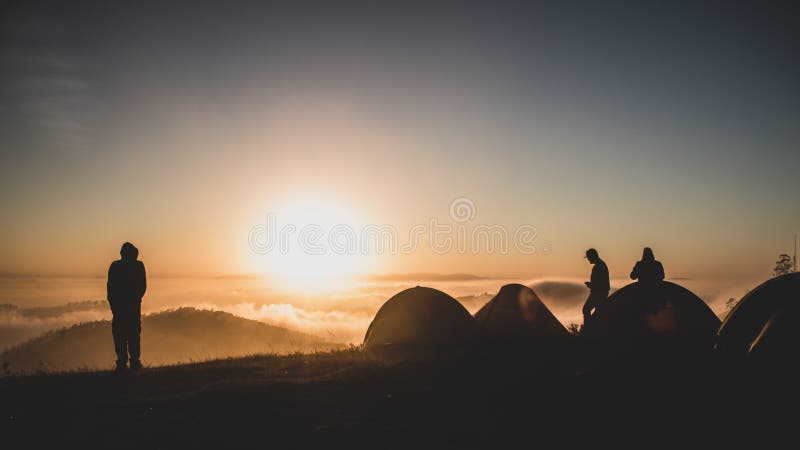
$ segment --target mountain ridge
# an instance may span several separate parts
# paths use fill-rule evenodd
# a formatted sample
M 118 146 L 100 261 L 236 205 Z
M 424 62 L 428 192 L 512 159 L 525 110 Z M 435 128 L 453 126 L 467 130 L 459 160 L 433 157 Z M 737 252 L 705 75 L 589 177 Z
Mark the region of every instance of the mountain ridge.
M 339 349 L 345 346 L 313 335 L 237 316 L 226 312 L 183 307 L 142 316 L 142 358 L 145 365 L 157 366 L 260 354 L 279 354 Z M 0 353 L 0 359 L 7 373 L 57 372 L 82 369 L 99 370 L 110 368 L 115 359 L 111 331 L 111 320 L 97 320 L 50 331 Z

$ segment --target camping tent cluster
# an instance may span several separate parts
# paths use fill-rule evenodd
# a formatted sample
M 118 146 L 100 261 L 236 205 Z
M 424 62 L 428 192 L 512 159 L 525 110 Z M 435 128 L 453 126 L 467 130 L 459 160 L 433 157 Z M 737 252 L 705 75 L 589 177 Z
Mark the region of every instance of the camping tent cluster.
M 800 274 L 790 274 L 766 282 L 746 295 L 720 327 L 720 320 L 702 300 L 690 291 L 674 283 L 664 281 L 650 284 L 632 283 L 614 292 L 607 302 L 584 327 L 582 336 L 592 339 L 607 338 L 637 340 L 651 336 L 674 338 L 696 344 L 698 349 L 714 347 L 717 351 L 732 354 L 786 354 L 797 340 L 790 324 L 800 302 Z M 434 350 L 469 345 L 483 338 L 522 340 L 545 342 L 570 338 L 570 334 L 551 312 L 533 289 L 519 284 L 508 284 L 472 316 L 457 300 L 443 292 L 431 288 L 415 287 L 396 294 L 381 307 L 369 327 L 364 340 L 365 349 L 369 351 L 392 349 Z
M 416 287 L 405 290 L 392 297 L 380 308 L 368 329 L 363 344 L 367 350 L 382 350 L 402 348 L 448 349 L 473 343 L 483 336 L 508 337 L 532 337 L 549 338 L 570 336 L 568 332 L 548 309 L 532 289 L 518 284 L 503 286 L 498 294 L 479 310 L 474 318 L 469 313 L 457 300 L 443 292 L 428 287 Z

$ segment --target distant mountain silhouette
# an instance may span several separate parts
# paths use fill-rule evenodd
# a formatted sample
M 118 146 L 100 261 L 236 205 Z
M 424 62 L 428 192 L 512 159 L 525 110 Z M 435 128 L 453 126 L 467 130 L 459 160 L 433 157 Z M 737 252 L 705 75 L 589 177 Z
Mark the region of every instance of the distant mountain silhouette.
M 72 302 L 61 305 L 51 306 L 30 307 L 26 308 L 11 304 L 0 304 L 0 314 L 14 314 L 23 318 L 36 319 L 46 319 L 58 317 L 68 313 L 90 311 L 102 311 L 104 312 L 108 310 L 108 303 L 104 300 L 88 300 L 79 302 Z
M 21 344 L 46 332 L 79 323 L 100 320 L 110 317 L 108 302 L 104 300 L 100 301 L 89 300 L 52 306 L 22 307 L 12 304 L 0 304 L 0 353 L 14 346 Z
M 343 347 L 311 335 L 239 317 L 225 312 L 181 308 L 145 316 L 142 320 L 142 359 L 145 365 L 162 365 L 265 353 L 286 353 L 300 351 L 321 351 Z M 104 320 L 80 324 L 50 332 L 0 354 L 0 363 L 7 364 L 9 373 L 61 371 L 79 369 L 110 369 L 115 361 L 110 321 Z

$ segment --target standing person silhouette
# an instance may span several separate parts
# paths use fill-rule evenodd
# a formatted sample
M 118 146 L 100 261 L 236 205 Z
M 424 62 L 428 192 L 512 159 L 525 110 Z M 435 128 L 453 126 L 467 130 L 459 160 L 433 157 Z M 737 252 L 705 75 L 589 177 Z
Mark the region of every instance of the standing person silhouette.
M 113 314 L 112 325 L 112 331 L 117 358 L 116 365 L 117 371 L 125 371 L 129 360 L 131 370 L 139 370 L 142 366 L 140 359 L 141 307 L 142 298 L 146 290 L 146 276 L 144 264 L 138 260 L 138 250 L 132 243 L 126 242 L 122 246 L 120 252 L 121 258 L 111 263 L 108 273 L 107 290 L 107 298 Z
M 630 278 L 642 283 L 654 284 L 664 280 L 665 276 L 663 266 L 660 262 L 655 259 L 652 249 L 646 246 L 643 250 L 642 259 L 636 263 L 630 275 Z
M 586 251 L 586 258 L 593 266 L 591 273 L 590 281 L 585 283 L 590 290 L 590 294 L 583 307 L 584 325 L 606 304 L 608 296 L 610 290 L 609 273 L 607 266 L 604 261 L 599 258 L 599 254 L 593 247 Z

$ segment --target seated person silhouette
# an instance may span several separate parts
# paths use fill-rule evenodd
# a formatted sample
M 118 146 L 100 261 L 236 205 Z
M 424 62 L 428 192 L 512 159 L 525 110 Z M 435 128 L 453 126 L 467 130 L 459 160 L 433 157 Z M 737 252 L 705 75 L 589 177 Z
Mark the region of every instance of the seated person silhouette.
M 142 366 L 140 359 L 141 307 L 142 298 L 146 290 L 146 277 L 145 268 L 142 262 L 137 260 L 138 256 L 138 249 L 132 244 L 127 242 L 122 245 L 120 253 L 121 259 L 112 262 L 109 268 L 107 286 L 107 298 L 113 314 L 112 325 L 112 331 L 117 359 L 116 365 L 117 371 L 125 371 L 129 360 L 131 370 L 139 370 Z
M 585 303 L 582 310 L 585 324 L 607 303 L 608 295 L 610 290 L 609 271 L 604 261 L 599 258 L 599 254 L 594 248 L 590 248 L 586 252 L 585 258 L 593 265 L 590 281 L 585 283 L 590 290 L 590 294 Z
M 664 271 L 662 263 L 656 260 L 651 248 L 644 247 L 642 259 L 636 263 L 630 275 L 631 279 L 635 279 L 649 291 L 646 296 L 649 300 L 645 306 L 649 313 L 654 314 L 660 309 L 666 306 L 666 299 L 659 298 L 656 287 L 665 277 Z
M 664 280 L 665 276 L 663 266 L 660 262 L 655 259 L 652 249 L 648 247 L 644 247 L 642 259 L 636 263 L 629 277 L 642 283 L 654 284 Z

